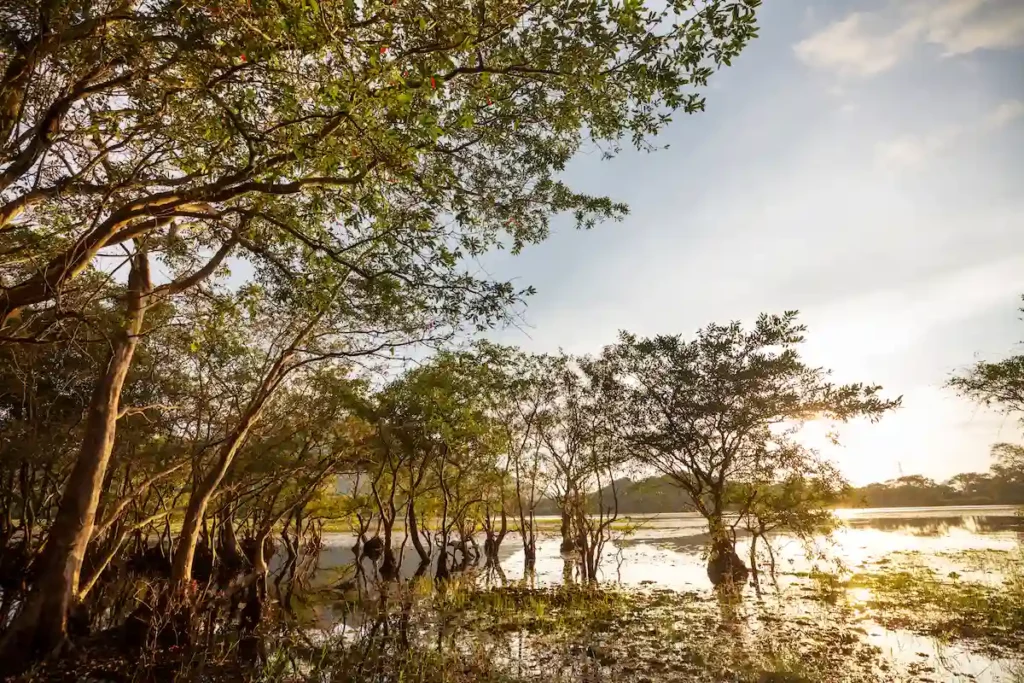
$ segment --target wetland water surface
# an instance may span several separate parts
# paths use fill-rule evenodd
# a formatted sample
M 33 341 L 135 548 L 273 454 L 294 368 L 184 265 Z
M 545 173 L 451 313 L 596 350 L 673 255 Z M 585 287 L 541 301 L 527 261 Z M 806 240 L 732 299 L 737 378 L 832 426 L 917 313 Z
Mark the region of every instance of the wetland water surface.
M 1020 603 L 994 604 L 1021 575 L 1024 520 L 1013 507 L 961 507 L 842 510 L 843 525 L 830 540 L 818 539 L 811 548 L 783 535 L 771 539 L 776 554 L 777 584 L 762 578 L 762 592 L 747 584 L 739 596 L 725 597 L 711 590 L 702 556 L 707 538 L 703 520 L 689 513 L 631 517 L 604 550 L 602 584 L 617 606 L 593 615 L 533 598 L 521 605 L 517 591 L 528 586 L 535 596 L 556 595 L 559 587 L 579 580 L 573 556 L 559 553 L 559 537 L 554 532 L 540 535 L 535 572 L 527 576 L 519 538 L 510 533 L 500 549 L 500 568 L 473 567 L 463 574 L 463 580 L 501 596 L 501 608 L 483 600 L 475 617 L 444 620 L 443 632 L 462 632 L 461 646 L 486 644 L 487 657 L 513 663 L 517 671 L 563 671 L 563 680 L 588 679 L 652 681 L 726 680 L 745 681 L 1024 681 L 1024 666 L 1020 666 Z M 301 610 L 317 628 L 336 633 L 370 621 L 345 579 L 355 575 L 351 535 L 327 535 L 315 585 L 349 587 L 349 596 L 339 601 L 337 589 L 320 593 Z M 409 577 L 415 572 L 415 553 L 406 547 L 402 570 Z M 376 568 L 364 557 L 360 573 L 372 584 Z M 556 519 L 540 519 L 542 527 L 554 529 Z M 738 552 L 746 559 L 747 545 L 741 537 Z M 504 609 L 516 619 L 495 616 Z M 563 639 L 551 635 L 564 627 Z

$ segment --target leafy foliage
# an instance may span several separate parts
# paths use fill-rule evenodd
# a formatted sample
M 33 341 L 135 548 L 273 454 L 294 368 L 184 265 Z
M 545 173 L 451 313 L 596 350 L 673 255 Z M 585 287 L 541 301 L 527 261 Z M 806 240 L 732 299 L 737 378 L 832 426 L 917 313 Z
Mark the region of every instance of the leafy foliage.
M 623 137 L 642 147 L 678 111 L 702 109 L 700 91 L 716 67 L 730 61 L 754 34 L 754 2 L 672 2 L 653 10 L 638 2 L 418 2 L 268 2 L 193 5 L 170 0 L 141 4 L 18 1 L 0 10 L 7 32 L 0 62 L 0 178 L 4 288 L 0 297 L 4 319 L 73 289 L 73 283 L 103 253 L 140 238 L 178 272 L 186 272 L 206 250 L 241 249 L 264 282 L 282 281 L 297 289 L 292 302 L 318 297 L 347 280 L 349 294 L 371 292 L 380 304 L 417 297 L 433 316 L 450 323 L 455 313 L 485 325 L 515 293 L 508 284 L 482 281 L 458 267 L 464 258 L 507 243 L 515 251 L 546 236 L 551 214 L 570 211 L 582 227 L 626 211 L 611 199 L 577 194 L 556 177 L 586 140 L 613 151 Z
M 691 342 L 674 335 L 644 339 L 622 332 L 619 343 L 605 349 L 600 363 L 591 367 L 594 379 L 615 407 L 616 428 L 636 458 L 670 478 L 687 493 L 695 509 L 711 521 L 713 533 L 721 533 L 722 515 L 728 504 L 739 505 L 741 519 L 762 509 L 764 514 L 782 514 L 779 504 L 792 508 L 796 495 L 810 493 L 803 480 L 832 481 L 837 475 L 793 439 L 798 428 L 806 420 L 822 416 L 844 421 L 859 415 L 877 419 L 900 403 L 879 397 L 880 387 L 858 384 L 836 385 L 828 381 L 826 371 L 803 364 L 797 351 L 805 329 L 797 323 L 795 311 L 778 316 L 761 315 L 753 329 L 746 332 L 739 323 L 707 326 Z M 809 496 L 797 506 L 808 510 L 819 503 Z

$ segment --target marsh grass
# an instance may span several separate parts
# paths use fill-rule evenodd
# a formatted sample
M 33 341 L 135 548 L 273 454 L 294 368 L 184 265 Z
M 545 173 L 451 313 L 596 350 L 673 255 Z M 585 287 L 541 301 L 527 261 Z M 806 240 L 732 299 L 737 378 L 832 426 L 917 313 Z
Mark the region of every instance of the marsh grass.
M 853 575 L 817 571 L 802 575 L 789 592 L 757 599 L 750 595 L 593 585 L 532 588 L 527 581 L 483 588 L 467 574 L 439 585 L 430 579 L 380 584 L 376 590 L 344 602 L 340 619 L 323 631 L 276 613 L 260 628 L 256 657 L 240 657 L 241 642 L 208 650 L 148 653 L 136 663 L 94 650 L 92 660 L 39 680 L 71 680 L 95 671 L 93 680 L 338 682 L 343 683 L 594 683 L 606 681 L 617 683 L 862 683 L 937 680 L 926 662 L 909 667 L 895 663 L 865 639 L 864 619 L 872 619 L 887 628 L 911 630 L 955 643 L 967 638 L 1002 654 L 1022 644 L 1020 633 L 1024 627 L 1024 563 L 1020 557 L 971 555 L 955 566 L 973 571 L 995 559 L 1001 571 L 999 585 L 980 584 L 924 565 L 926 559 L 907 555 Z
M 364 627 L 355 638 L 336 638 L 315 665 L 302 672 L 292 668 L 290 680 L 322 680 L 432 683 L 436 681 L 607 681 L 645 683 L 672 681 L 756 683 L 854 683 L 894 679 L 874 648 L 863 643 L 854 626 L 843 618 L 822 614 L 819 620 L 792 620 L 735 596 L 682 593 L 666 590 L 623 590 L 587 586 L 535 589 L 515 585 L 497 589 L 452 588 L 390 616 L 389 626 Z M 276 677 L 290 679 L 279 670 Z
M 938 638 L 944 642 L 962 641 L 988 654 L 1018 654 L 1024 650 L 1024 550 L 996 553 L 991 551 L 962 553 L 951 557 L 966 571 L 999 571 L 993 582 L 965 581 L 959 571 L 942 572 L 912 556 L 904 556 L 898 564 L 884 566 L 875 571 L 854 574 L 846 584 L 850 588 L 868 589 L 870 593 L 865 604 L 884 627 L 904 629 Z

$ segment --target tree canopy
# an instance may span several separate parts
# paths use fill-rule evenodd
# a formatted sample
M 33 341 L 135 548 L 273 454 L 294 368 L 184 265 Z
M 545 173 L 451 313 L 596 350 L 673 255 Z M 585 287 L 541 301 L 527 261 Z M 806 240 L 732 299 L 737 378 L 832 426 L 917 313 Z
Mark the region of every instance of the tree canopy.
M 677 109 L 690 113 L 703 107 L 700 90 L 717 66 L 728 62 L 754 34 L 753 2 L 669 3 L 655 11 L 638 2 L 369 2 L 256 2 L 197 5 L 168 0 L 150 4 L 21 1 L 5 4 L 0 13 L 6 27 L 0 86 L 0 149 L 4 270 L 0 320 L 67 297 L 104 252 L 139 240 L 175 271 L 185 271 L 213 251 L 212 265 L 240 249 L 263 279 L 315 279 L 326 267 L 375 292 L 428 296 L 437 315 L 471 294 L 508 299 L 508 286 L 480 281 L 457 268 L 460 259 L 506 243 L 514 250 L 545 237 L 552 213 L 573 212 L 580 226 L 623 214 L 625 207 L 608 199 L 575 193 L 557 175 L 585 142 L 613 152 L 624 138 L 643 147 Z M 40 332 L 8 324 L 8 337 Z
M 796 428 L 808 419 L 822 417 L 843 420 L 862 415 L 874 420 L 899 405 L 899 400 L 882 399 L 879 386 L 858 384 L 836 385 L 827 380 L 827 371 L 804 364 L 797 353 L 805 328 L 797 323 L 795 311 L 778 316 L 762 315 L 751 330 L 745 331 L 739 323 L 707 326 L 690 342 L 677 335 L 643 339 L 624 332 L 618 344 L 605 349 L 594 379 L 617 406 L 619 430 L 637 458 L 672 479 L 688 493 L 699 511 L 711 517 L 722 514 L 726 483 L 757 481 L 765 476 L 777 476 L 791 466 L 800 472 L 808 452 L 793 440 Z
M 13 388 L 29 389 L 41 400 L 54 397 L 41 378 L 66 386 L 59 363 L 74 362 L 78 391 L 59 396 L 70 421 L 77 401 L 86 417 L 60 449 L 63 476 L 40 475 L 38 455 L 23 449 L 8 471 L 23 472 L 22 507 L 36 497 L 32 482 L 65 482 L 59 496 L 46 495 L 50 524 L 41 537 L 23 526 L 21 545 L 40 576 L 0 646 L 4 653 L 47 651 L 64 639 L 111 463 L 118 449 L 118 422 L 134 414 L 163 424 L 167 441 L 183 441 L 193 467 L 172 573 L 179 592 L 187 587 L 208 510 L 280 395 L 292 396 L 315 377 L 412 344 L 439 344 L 465 328 L 482 330 L 506 315 L 509 305 L 529 291 L 479 276 L 467 261 L 491 248 L 519 249 L 546 236 L 552 215 L 570 213 L 579 227 L 622 216 L 627 207 L 609 198 L 577 193 L 560 178 L 567 162 L 586 145 L 614 154 L 623 143 L 647 149 L 674 112 L 698 112 L 707 80 L 755 35 L 754 1 L 671 2 L 652 8 L 641 2 L 280 2 L 268 0 L 222 3 L 16 0 L 0 6 L 0 339 Z M 144 387 L 136 381 L 137 367 L 159 348 L 184 361 L 183 371 Z M 40 412 L 24 411 L 26 390 L 7 398 L 9 419 L 38 434 Z M 31 346 L 76 346 L 39 354 Z

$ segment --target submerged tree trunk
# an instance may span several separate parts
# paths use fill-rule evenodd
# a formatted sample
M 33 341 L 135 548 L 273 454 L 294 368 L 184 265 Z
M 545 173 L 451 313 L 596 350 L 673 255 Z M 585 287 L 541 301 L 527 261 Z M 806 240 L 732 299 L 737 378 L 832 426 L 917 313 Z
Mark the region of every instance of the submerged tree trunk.
M 563 585 L 570 586 L 575 584 L 574 575 L 576 564 L 576 560 L 569 557 L 563 557 Z
M 501 515 L 501 524 L 496 534 L 490 526 L 485 531 L 486 535 L 484 545 L 485 564 L 493 564 L 498 562 L 498 556 L 501 545 L 508 532 L 507 515 L 503 508 Z
M 756 591 L 760 596 L 760 588 L 759 575 L 757 561 L 757 544 L 759 536 L 756 532 L 751 537 L 750 543 L 749 558 L 749 567 L 752 580 Z
M 575 544 L 572 533 L 571 515 L 568 509 L 564 504 L 561 513 L 561 539 L 560 552 L 569 552 L 575 549 Z
M 420 558 L 421 562 L 429 562 L 431 558 L 431 553 L 429 547 L 424 545 L 422 539 L 419 534 L 419 530 L 415 510 L 414 500 L 411 496 L 408 503 L 408 518 L 409 527 L 408 531 L 414 546 Z
M 748 569 L 736 552 L 734 540 L 721 534 L 717 538 L 713 538 L 709 556 L 707 571 L 709 578 L 714 586 L 727 585 L 739 586 L 746 583 L 749 573 Z
M 398 577 L 398 565 L 392 544 L 394 519 L 385 522 L 383 526 L 384 532 L 382 554 L 383 558 L 380 570 L 381 574 L 387 581 Z
M 536 564 L 536 539 L 534 533 L 533 519 L 530 519 L 529 526 L 520 530 L 524 553 L 524 562 L 526 570 L 533 570 Z
M 87 546 L 92 536 L 100 494 L 115 439 L 121 393 L 136 348 L 144 317 L 150 285 L 148 257 L 143 251 L 133 257 L 128 286 L 128 310 L 123 326 L 115 336 L 105 369 L 97 380 L 87 413 L 83 440 L 79 455 L 65 486 L 58 511 L 39 562 L 40 571 L 18 615 L 0 642 L 0 667 L 15 669 L 29 659 L 59 647 L 66 637 L 68 613 L 77 600 L 81 569 Z
M 435 580 L 440 581 L 447 580 L 450 576 L 450 569 L 448 561 L 448 552 L 447 547 L 442 547 L 441 551 L 438 556 L 435 574 Z

